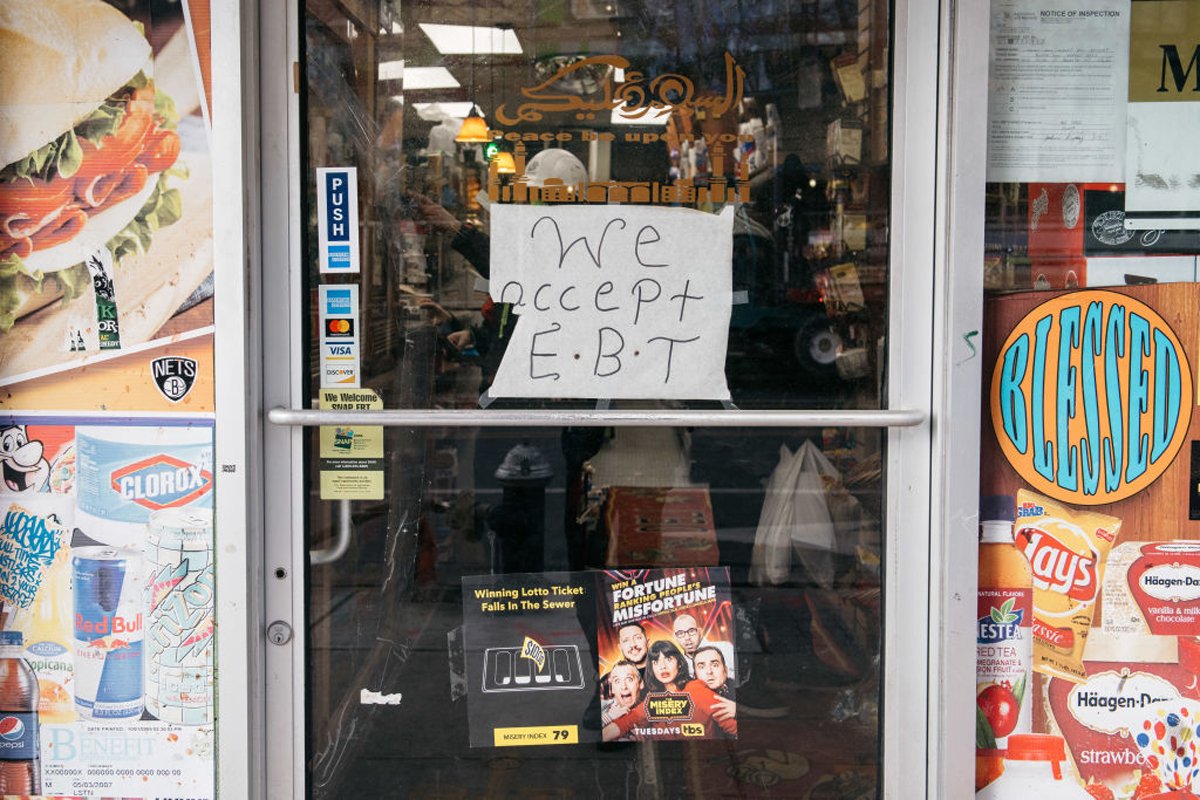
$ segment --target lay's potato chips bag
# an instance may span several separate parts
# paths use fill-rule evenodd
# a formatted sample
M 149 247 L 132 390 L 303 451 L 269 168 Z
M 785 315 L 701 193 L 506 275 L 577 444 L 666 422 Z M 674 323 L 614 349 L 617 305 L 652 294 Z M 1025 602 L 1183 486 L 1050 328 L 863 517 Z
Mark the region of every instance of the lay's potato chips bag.
M 1084 652 L 1108 555 L 1117 537 L 1121 524 L 1121 519 L 1093 512 L 1082 512 L 1030 491 L 1018 491 L 1015 545 L 1024 552 L 1033 573 L 1033 625 L 1034 669 L 1044 674 L 1082 683 L 1086 677 L 1083 665 Z

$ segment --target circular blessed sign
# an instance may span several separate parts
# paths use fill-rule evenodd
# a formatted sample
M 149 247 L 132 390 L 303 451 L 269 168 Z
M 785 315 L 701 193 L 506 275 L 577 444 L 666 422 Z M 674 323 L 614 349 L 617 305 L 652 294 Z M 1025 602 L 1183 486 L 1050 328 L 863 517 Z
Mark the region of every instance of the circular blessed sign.
M 1185 440 L 1194 404 L 1192 374 L 1180 340 L 1162 317 L 1144 303 L 1122 294 L 1106 291 L 1081 291 L 1061 295 L 1034 308 L 1012 330 L 1001 349 L 994 369 L 990 398 L 993 427 L 1006 459 L 1031 487 L 1047 496 L 1076 505 L 1098 505 L 1122 500 L 1148 487 L 1168 468 Z

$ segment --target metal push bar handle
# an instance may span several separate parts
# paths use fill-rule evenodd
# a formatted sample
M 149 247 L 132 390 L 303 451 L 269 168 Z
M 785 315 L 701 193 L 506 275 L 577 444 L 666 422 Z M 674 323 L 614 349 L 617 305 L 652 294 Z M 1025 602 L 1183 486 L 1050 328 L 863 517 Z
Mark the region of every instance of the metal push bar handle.
M 918 426 L 927 420 L 926 412 L 919 410 L 887 409 L 883 410 L 793 411 L 761 410 L 593 410 L 442 410 L 404 409 L 361 411 L 342 411 L 276 408 L 269 410 L 267 417 L 271 423 L 283 426 L 371 425 L 412 428 L 435 427 L 630 427 L 655 426 L 732 427 L 848 427 L 885 428 Z
M 404 409 L 348 412 L 275 407 L 268 412 L 268 421 L 283 426 L 373 425 L 410 428 L 433 427 L 565 427 L 569 426 L 620 427 L 660 425 L 665 426 L 722 427 L 856 427 L 877 428 L 920 426 L 928 417 L 920 410 L 777 411 L 731 410 L 698 411 L 694 410 L 437 410 Z M 349 501 L 340 501 L 338 537 L 332 547 L 310 552 L 311 564 L 316 565 L 329 564 L 341 557 L 348 549 L 352 534 Z
M 350 500 L 338 500 L 338 535 L 332 547 L 309 551 L 310 563 L 314 566 L 330 564 L 341 558 L 348 550 L 351 542 L 353 527 Z

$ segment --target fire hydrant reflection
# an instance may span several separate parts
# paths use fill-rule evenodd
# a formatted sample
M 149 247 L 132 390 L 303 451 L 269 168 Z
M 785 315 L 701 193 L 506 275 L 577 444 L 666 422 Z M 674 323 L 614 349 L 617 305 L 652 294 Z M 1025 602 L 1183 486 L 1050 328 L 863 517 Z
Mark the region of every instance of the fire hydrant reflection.
M 498 554 L 498 572 L 542 572 L 544 568 L 545 498 L 547 486 L 554 475 L 552 467 L 540 450 L 526 443 L 521 443 L 511 448 L 494 474 L 503 490 L 502 501 L 488 510 L 487 523 L 495 534 Z

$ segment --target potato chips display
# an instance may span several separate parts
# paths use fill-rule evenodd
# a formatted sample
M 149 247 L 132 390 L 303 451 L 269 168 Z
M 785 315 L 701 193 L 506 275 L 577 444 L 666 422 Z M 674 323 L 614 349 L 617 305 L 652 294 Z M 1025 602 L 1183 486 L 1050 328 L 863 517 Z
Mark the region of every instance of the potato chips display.
M 1079 682 L 1086 679 L 1083 657 L 1108 554 L 1116 540 L 1121 524 L 1121 519 L 1093 512 L 1080 512 L 1030 491 L 1022 490 L 1018 493 L 1015 542 L 1030 562 L 1034 585 L 1034 669 L 1044 674 Z

